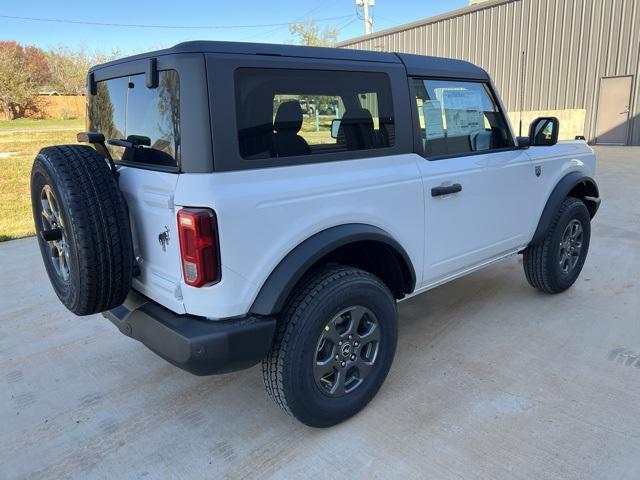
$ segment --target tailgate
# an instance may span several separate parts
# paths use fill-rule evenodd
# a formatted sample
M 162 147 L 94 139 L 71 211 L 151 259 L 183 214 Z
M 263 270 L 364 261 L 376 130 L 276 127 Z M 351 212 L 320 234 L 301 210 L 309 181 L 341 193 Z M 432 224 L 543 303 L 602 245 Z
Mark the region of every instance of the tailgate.
M 128 204 L 135 255 L 140 269 L 140 275 L 133 278 L 132 288 L 176 313 L 185 313 L 182 300 L 181 281 L 182 276 L 174 199 L 175 188 L 178 180 L 178 174 L 127 167 L 120 167 L 119 186 Z

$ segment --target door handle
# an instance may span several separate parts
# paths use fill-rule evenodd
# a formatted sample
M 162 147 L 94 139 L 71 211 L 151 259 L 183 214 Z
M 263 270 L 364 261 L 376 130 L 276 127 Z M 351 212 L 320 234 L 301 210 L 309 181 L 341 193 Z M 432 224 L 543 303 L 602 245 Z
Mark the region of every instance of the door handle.
M 456 183 L 449 186 L 439 186 L 431 188 L 431 193 L 432 197 L 456 193 L 462 191 L 462 187 L 460 183 Z

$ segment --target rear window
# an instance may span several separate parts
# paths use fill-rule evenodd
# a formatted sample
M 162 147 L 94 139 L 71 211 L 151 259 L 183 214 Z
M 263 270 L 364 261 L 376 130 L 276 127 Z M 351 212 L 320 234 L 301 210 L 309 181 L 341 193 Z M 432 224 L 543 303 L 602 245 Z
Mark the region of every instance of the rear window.
M 144 73 L 97 82 L 97 94 L 88 98 L 89 131 L 102 133 L 106 139 L 130 140 L 136 144 L 136 148 L 125 148 L 120 146 L 106 145 L 116 161 L 127 164 L 142 164 L 161 167 L 177 167 L 180 153 L 179 90 L 179 79 L 176 70 L 159 71 L 159 86 L 152 89 L 146 87 Z
M 243 68 L 236 70 L 236 104 L 239 148 L 243 159 L 263 159 L 386 148 L 395 145 L 395 131 L 390 83 L 388 76 L 382 73 L 309 70 Z

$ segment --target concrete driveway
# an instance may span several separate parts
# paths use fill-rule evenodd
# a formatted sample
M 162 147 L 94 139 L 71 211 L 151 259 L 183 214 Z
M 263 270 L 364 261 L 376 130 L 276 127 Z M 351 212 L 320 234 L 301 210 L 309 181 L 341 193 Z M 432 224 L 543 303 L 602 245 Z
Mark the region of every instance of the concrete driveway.
M 527 285 L 518 256 L 403 303 L 400 308 L 400 334 L 396 359 L 386 383 L 368 408 L 348 422 L 327 430 L 311 430 L 283 414 L 265 396 L 258 368 L 225 376 L 198 378 L 176 369 L 118 331 L 100 315 L 77 319 L 62 307 L 48 284 L 34 238 L 0 244 L 0 477 L 7 478 L 219 478 L 272 477 L 283 478 L 529 478 L 591 478 L 640 479 L 640 148 L 599 148 L 598 178 L 604 203 L 594 222 L 591 250 L 581 277 L 571 291 L 555 296 L 542 295 Z

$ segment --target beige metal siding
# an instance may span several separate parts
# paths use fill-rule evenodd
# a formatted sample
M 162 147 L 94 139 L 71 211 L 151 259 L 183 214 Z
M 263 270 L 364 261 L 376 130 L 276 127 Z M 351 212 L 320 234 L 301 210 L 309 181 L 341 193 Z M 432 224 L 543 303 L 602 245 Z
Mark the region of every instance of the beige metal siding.
M 633 75 L 633 82 L 629 140 L 634 146 L 640 144 L 640 0 L 494 0 L 468 7 L 454 12 L 341 43 L 346 48 L 413 53 L 463 59 L 479 65 L 489 72 L 502 96 L 508 111 L 520 110 L 520 92 L 524 88 L 524 109 L 528 111 L 543 110 L 586 109 L 585 132 L 588 138 L 594 138 L 600 79 L 603 77 Z M 526 55 L 522 63 L 522 50 Z M 524 86 L 522 81 L 524 68 Z

